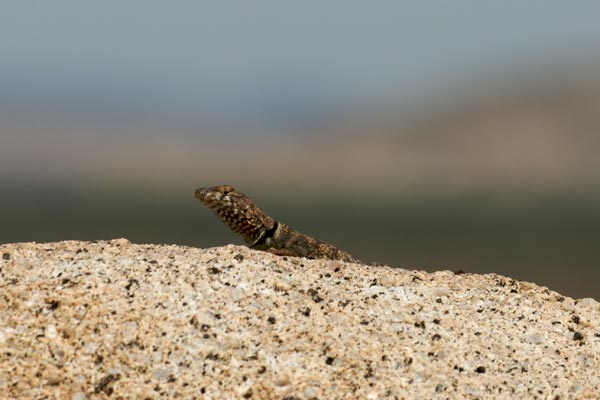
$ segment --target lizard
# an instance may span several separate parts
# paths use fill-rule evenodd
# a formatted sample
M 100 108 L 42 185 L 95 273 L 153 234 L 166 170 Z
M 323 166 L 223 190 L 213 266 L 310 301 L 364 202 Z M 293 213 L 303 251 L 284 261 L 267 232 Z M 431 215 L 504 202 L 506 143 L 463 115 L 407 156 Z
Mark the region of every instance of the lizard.
M 237 191 L 231 185 L 221 185 L 217 186 L 200 188 L 195 191 L 195 197 L 214 212 L 224 224 L 243 238 L 247 246 L 253 249 L 266 251 L 276 255 L 348 261 L 348 262 L 361 263 L 358 259 L 350 254 L 328 243 L 321 241 L 297 231 L 271 217 L 253 203 L 250 197 Z

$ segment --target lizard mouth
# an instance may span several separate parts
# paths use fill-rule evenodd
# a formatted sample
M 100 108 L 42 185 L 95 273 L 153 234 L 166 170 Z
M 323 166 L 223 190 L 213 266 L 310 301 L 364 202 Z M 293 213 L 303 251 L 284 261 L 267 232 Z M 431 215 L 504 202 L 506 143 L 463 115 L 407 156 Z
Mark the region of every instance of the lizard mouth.
M 223 196 L 218 196 L 208 188 L 200 188 L 195 191 L 195 197 L 207 206 L 212 207 L 221 201 Z
M 199 200 L 203 202 L 204 202 L 206 198 L 205 191 L 206 193 L 206 189 L 204 188 L 200 188 L 195 191 L 195 197 Z

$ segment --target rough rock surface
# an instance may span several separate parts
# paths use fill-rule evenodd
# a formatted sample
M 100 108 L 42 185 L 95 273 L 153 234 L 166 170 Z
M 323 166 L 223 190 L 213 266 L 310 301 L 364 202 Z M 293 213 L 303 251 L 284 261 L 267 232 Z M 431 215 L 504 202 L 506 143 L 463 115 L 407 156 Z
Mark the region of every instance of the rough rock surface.
M 600 306 L 594 299 L 573 300 L 542 287 L 496 275 L 455 274 L 447 271 L 428 273 L 388 267 L 282 257 L 234 246 L 206 249 L 152 245 L 135 245 L 123 239 L 97 242 L 20 243 L 0 245 L 0 399 L 151 399 L 164 398 L 329 399 L 344 398 L 389 399 L 434 398 L 453 399 L 515 398 L 570 399 L 600 398 Z

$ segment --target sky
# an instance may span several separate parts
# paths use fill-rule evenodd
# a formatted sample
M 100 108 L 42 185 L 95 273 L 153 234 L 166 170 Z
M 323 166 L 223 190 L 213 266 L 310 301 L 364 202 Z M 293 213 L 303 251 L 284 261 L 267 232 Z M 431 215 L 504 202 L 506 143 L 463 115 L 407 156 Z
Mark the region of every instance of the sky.
M 379 1 L 371 2 L 344 0 L 291 2 L 287 1 L 117 1 L 87 2 L 58 0 L 50 2 L 34 1 L 4 2 L 0 16 L 0 92 L 0 105 L 16 107 L 53 103 L 52 108 L 102 107 L 134 111 L 151 110 L 176 116 L 195 115 L 231 116 L 232 109 L 237 114 L 285 115 L 292 112 L 314 113 L 321 109 L 341 104 L 362 107 L 372 103 L 406 99 L 442 87 L 451 86 L 477 78 L 483 81 L 519 70 L 536 70 L 596 56 L 600 51 L 600 1 L 514 1 L 490 2 L 465 0 L 443 1 Z

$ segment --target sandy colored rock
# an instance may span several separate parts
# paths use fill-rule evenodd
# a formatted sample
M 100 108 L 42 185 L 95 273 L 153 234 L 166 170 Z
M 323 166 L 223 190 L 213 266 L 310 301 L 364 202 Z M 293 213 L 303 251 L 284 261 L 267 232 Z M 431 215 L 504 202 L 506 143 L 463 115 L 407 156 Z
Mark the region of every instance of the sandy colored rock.
M 280 257 L 235 246 L 201 249 L 176 246 L 134 245 L 123 239 L 97 242 L 20 243 L 0 245 L 0 399 L 156 399 L 161 398 L 240 399 L 410 399 L 415 398 L 466 399 L 505 398 L 575 399 L 600 397 L 600 304 L 593 299 L 574 300 L 542 287 L 497 275 L 457 275 L 447 271 L 434 273 L 339 262 Z

